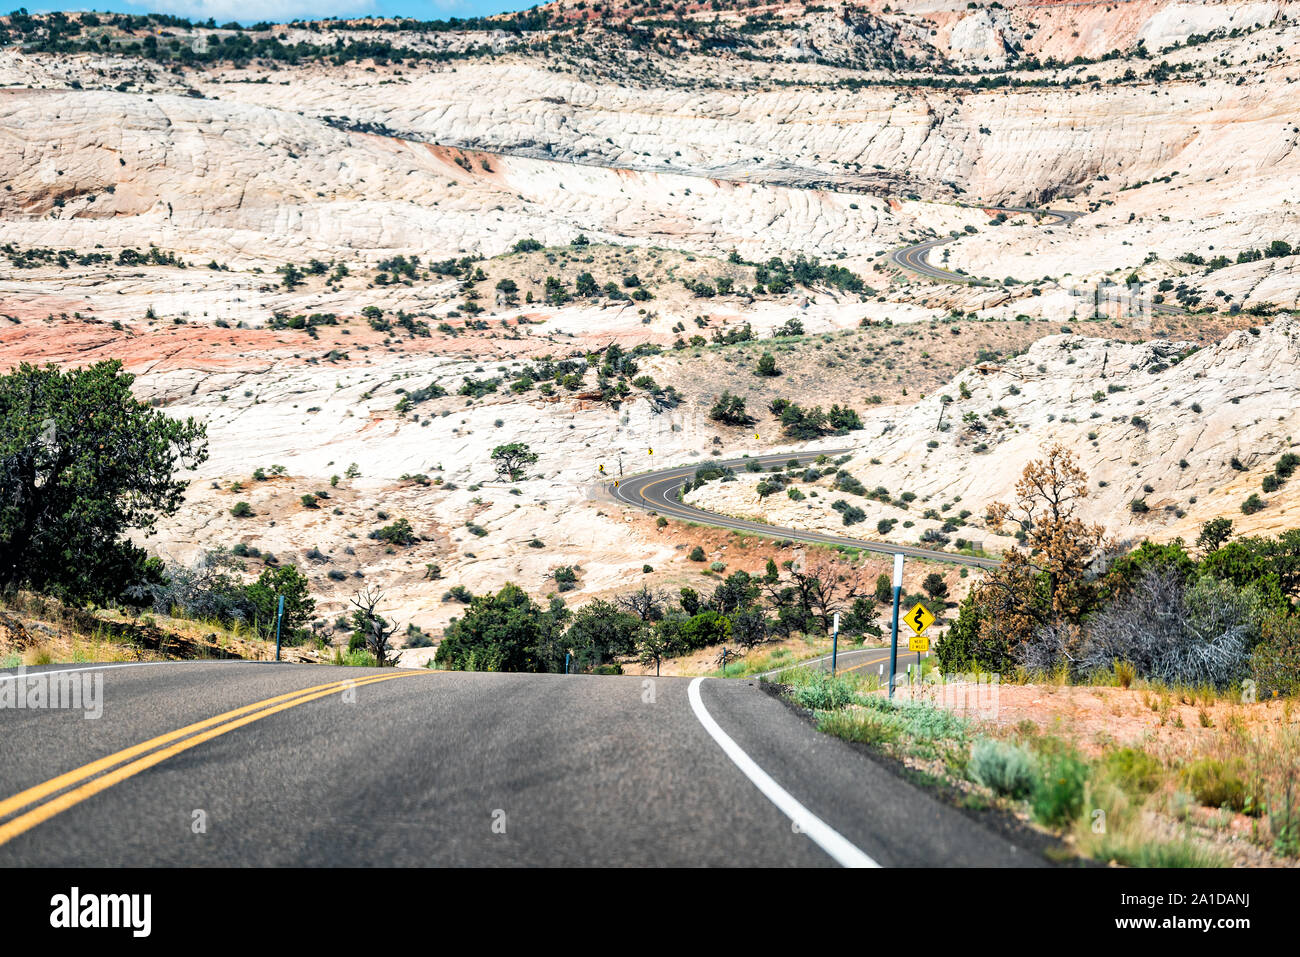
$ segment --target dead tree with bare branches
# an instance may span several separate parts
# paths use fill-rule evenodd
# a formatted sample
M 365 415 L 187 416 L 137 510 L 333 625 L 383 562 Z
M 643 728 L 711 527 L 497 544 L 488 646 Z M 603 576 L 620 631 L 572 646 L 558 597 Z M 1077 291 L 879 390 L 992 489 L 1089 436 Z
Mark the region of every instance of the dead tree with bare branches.
M 397 623 L 389 621 L 377 611 L 385 595 L 377 589 L 368 586 L 351 599 L 351 603 L 355 608 L 352 617 L 355 632 L 364 642 L 366 647 L 374 656 L 381 667 L 396 664 L 396 655 L 389 646 L 389 642 L 398 629 Z

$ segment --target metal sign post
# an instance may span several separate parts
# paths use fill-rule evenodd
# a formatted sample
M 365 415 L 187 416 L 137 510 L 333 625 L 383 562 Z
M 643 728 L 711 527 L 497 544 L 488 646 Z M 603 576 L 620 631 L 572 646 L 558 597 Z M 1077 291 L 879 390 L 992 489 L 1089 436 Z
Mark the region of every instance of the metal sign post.
M 894 554 L 893 587 L 893 602 L 889 686 L 889 698 L 893 698 L 895 690 L 895 677 L 897 665 L 897 656 L 899 613 L 903 575 L 904 554 Z
M 917 653 L 916 673 L 919 679 L 922 669 L 922 653 L 929 653 L 929 640 L 925 633 L 928 628 L 935 622 L 935 617 L 923 604 L 918 602 L 903 618 L 915 634 L 909 640 L 909 650 Z M 911 665 L 908 672 L 911 674 Z
M 832 655 L 831 659 L 832 663 L 831 672 L 832 676 L 835 676 L 837 657 L 838 634 L 839 626 L 839 612 L 834 612 L 833 631 L 833 640 Z

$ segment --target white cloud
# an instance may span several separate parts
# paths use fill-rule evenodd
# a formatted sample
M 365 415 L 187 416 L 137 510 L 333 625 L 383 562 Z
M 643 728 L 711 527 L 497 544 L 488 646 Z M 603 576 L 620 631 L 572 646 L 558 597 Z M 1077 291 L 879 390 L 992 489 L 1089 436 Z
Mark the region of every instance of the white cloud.
M 298 18 L 314 19 L 333 16 L 354 16 L 374 12 L 374 0 L 154 0 L 146 4 L 150 10 L 182 16 L 197 22 L 212 18 L 220 23 L 234 20 L 246 23 L 261 21 L 278 22 Z

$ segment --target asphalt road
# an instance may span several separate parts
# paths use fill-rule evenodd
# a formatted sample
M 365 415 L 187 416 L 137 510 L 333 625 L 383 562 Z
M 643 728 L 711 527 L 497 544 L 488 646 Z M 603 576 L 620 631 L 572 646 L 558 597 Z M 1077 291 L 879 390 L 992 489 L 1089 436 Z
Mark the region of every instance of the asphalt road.
M 88 721 L 78 710 L 0 710 L 0 866 L 452 865 L 773 866 L 1040 865 L 1037 854 L 911 786 L 844 741 L 821 734 L 753 681 L 405 671 L 264 663 L 196 662 L 102 668 L 102 717 Z M 28 672 L 58 674 L 58 666 Z
M 970 556 L 907 545 L 837 536 L 805 530 L 790 529 L 719 514 L 678 501 L 678 494 L 685 482 L 693 478 L 698 465 L 688 465 L 624 478 L 604 485 L 605 491 L 620 502 L 685 520 L 782 539 L 819 544 L 844 546 L 885 554 L 901 553 L 910 557 L 984 568 L 994 568 L 999 564 L 996 559 Z M 704 464 L 742 470 L 748 462 L 755 461 L 764 466 L 784 464 L 793 459 L 803 464 L 813 462 L 819 455 L 838 456 L 854 449 L 836 449 L 759 455 L 748 458 L 713 461 Z
M 866 675 L 877 674 L 881 680 L 880 687 L 884 687 L 888 680 L 890 656 L 890 649 L 888 645 L 857 648 L 842 648 L 835 654 L 828 653 L 808 660 L 793 662 L 753 677 L 775 677 L 794 668 L 804 668 L 826 671 L 841 674 L 853 672 Z M 905 676 L 908 665 L 917 663 L 917 653 L 908 651 L 906 628 L 900 624 L 899 646 L 897 661 L 898 671 Z M 884 626 L 888 637 L 889 623 L 885 621 Z
M 900 267 L 928 278 L 978 285 L 989 284 L 984 281 L 931 265 L 927 259 L 932 249 L 959 239 L 962 235 L 930 239 L 895 251 L 891 255 L 891 260 Z M 1004 207 L 990 206 L 981 208 L 1012 214 L 1025 214 L 1051 217 L 1051 225 L 1068 225 L 1084 214 L 1078 211 L 1064 211 L 1023 207 Z
M 928 278 L 974 285 L 998 285 L 994 283 L 958 273 L 931 264 L 928 259 L 930 251 L 937 247 L 961 239 L 963 235 L 932 239 L 896 250 L 889 257 L 896 266 Z M 980 208 L 1010 214 L 1026 214 L 1050 217 L 1050 225 L 1069 225 L 1085 214 L 1081 211 L 1038 209 L 1023 207 L 986 206 Z M 1151 311 L 1164 314 L 1182 314 L 1186 312 L 1183 308 L 1165 303 L 1151 303 Z

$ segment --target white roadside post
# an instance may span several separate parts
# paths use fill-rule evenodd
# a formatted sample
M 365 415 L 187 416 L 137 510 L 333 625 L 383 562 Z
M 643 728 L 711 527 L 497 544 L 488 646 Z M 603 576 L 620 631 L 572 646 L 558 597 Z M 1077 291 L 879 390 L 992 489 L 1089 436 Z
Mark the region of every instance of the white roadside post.
M 834 612 L 833 627 L 833 643 L 831 660 L 832 662 L 831 673 L 834 677 L 836 669 L 839 622 L 840 615 L 838 611 Z
M 893 699 L 895 688 L 895 676 L 896 672 L 899 616 L 904 558 L 904 554 L 898 553 L 894 555 L 893 588 L 893 603 L 889 684 L 889 697 Z

